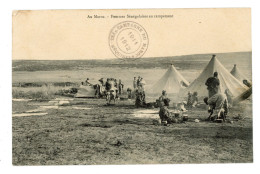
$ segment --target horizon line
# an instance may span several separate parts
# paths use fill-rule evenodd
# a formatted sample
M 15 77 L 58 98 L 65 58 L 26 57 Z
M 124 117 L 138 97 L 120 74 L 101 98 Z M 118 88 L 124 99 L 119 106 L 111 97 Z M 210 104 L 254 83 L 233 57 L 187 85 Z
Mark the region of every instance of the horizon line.
M 145 58 L 143 59 L 156 58 L 165 58 L 187 56 L 196 55 L 200 55 L 215 54 L 217 57 L 217 54 L 221 54 L 238 53 L 249 53 L 251 52 L 252 54 L 252 50 L 248 51 L 239 51 L 229 52 L 225 52 L 213 53 L 215 52 L 209 53 L 201 53 L 182 55 L 167 56 L 153 57 L 148 57 L 132 58 L 116 58 L 118 57 L 110 58 L 102 58 L 98 59 L 100 58 L 92 59 L 18 59 L 12 58 L 12 62 L 13 60 L 17 61 L 21 60 L 22 61 L 61 61 L 68 60 L 66 61 L 75 60 L 116 60 L 114 59 L 123 60 L 131 60 L 131 59 L 135 60 Z

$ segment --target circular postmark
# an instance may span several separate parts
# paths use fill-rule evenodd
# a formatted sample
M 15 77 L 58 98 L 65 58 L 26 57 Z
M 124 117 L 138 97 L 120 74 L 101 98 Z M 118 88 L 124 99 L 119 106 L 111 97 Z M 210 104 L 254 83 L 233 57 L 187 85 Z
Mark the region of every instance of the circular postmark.
M 135 22 L 129 21 L 124 21 L 114 26 L 111 30 L 109 34 L 109 46 L 112 52 L 116 57 L 121 58 L 138 58 L 142 57 L 145 53 L 148 47 L 149 42 L 148 35 L 144 28 L 139 24 Z

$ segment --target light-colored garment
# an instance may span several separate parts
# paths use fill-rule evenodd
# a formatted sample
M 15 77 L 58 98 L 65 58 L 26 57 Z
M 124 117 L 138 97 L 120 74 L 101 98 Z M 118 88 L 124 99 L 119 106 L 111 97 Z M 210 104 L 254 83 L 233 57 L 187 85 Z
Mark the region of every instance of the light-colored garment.
M 214 106 L 215 109 L 221 109 L 223 106 L 225 102 L 225 99 L 227 103 L 227 100 L 226 95 L 221 93 L 218 93 L 209 98 L 208 103 L 210 106 Z
M 136 89 L 137 85 L 137 80 L 135 80 L 137 79 L 133 80 L 133 88 Z
M 139 87 L 140 85 L 143 89 L 144 91 L 145 89 L 146 82 L 142 79 L 139 83 Z
M 89 81 L 85 81 L 85 85 L 88 86 L 92 86 L 92 85 Z

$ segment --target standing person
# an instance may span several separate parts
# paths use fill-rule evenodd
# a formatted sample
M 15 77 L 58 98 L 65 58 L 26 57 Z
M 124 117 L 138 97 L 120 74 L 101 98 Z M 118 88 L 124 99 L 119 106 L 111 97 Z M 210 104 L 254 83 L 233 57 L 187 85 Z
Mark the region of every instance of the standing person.
M 111 88 L 113 91 L 116 87 L 116 80 L 112 78 L 109 82 L 110 82 L 111 86 Z
M 108 77 L 107 80 L 105 84 L 105 88 L 107 92 L 108 91 L 111 89 L 110 79 Z
M 146 82 L 142 79 L 144 78 L 140 78 L 139 85 L 144 89 Z
M 118 84 L 119 88 L 119 94 L 121 95 L 123 93 L 123 89 L 124 85 L 122 83 L 121 79 L 119 79 L 119 86 Z
M 114 79 L 114 88 L 115 86 L 118 90 L 118 86 L 117 79 Z
M 116 94 L 116 98 L 118 98 L 119 86 L 118 81 L 117 83 L 117 79 L 113 79 L 112 83 L 114 84 L 112 85 L 114 88 Z
M 137 81 L 136 77 L 134 77 L 133 84 L 133 88 L 136 89 L 137 87 Z
M 141 77 L 139 76 L 138 75 L 137 83 L 137 87 L 140 86 Z
M 209 98 L 218 93 L 219 89 L 220 82 L 219 81 L 218 76 L 218 72 L 214 72 L 213 77 L 209 77 L 206 82 L 205 85 L 206 85 L 208 90 Z
M 146 94 L 145 96 L 145 86 L 146 82 L 143 80 L 144 79 L 140 77 L 139 83 L 139 87 L 137 88 L 140 88 L 142 92 L 142 98 L 144 103 L 146 103 L 145 98 Z
M 102 77 L 101 79 L 97 80 L 100 82 L 101 86 L 104 86 L 104 81 Z

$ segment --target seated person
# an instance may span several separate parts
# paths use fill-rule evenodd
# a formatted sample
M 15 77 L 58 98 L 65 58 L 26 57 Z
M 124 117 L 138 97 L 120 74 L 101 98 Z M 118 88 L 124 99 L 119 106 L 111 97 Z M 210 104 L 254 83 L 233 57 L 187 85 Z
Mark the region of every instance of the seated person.
M 142 107 L 146 106 L 145 97 L 145 93 L 143 92 L 139 92 L 137 89 L 136 91 L 136 95 L 135 106 L 138 107 Z
M 169 106 L 170 101 L 169 99 L 165 99 L 163 102 L 163 106 L 160 107 L 159 116 L 162 122 L 172 123 L 172 117 L 170 112 L 168 108 Z
M 219 93 L 216 94 L 212 96 L 212 97 L 208 99 L 208 97 L 204 98 L 204 102 L 208 105 L 209 105 L 209 107 L 208 111 L 210 114 L 208 118 L 208 120 L 210 120 L 215 121 L 213 120 L 221 118 L 225 121 L 228 111 L 228 102 L 226 97 L 225 94 Z M 211 116 L 214 114 L 214 117 Z
M 128 99 L 131 99 L 132 97 L 132 89 L 128 88 L 127 89 Z
M 188 108 L 191 108 L 192 106 L 192 96 L 191 92 L 188 92 L 187 105 Z
M 196 92 L 194 92 L 191 97 L 191 103 L 192 107 L 196 107 L 196 106 L 198 103 L 198 93 Z
M 168 99 L 167 94 L 165 90 L 163 90 L 162 93 L 163 94 L 159 97 L 159 101 L 163 103 L 165 99 Z
M 86 86 L 91 86 L 93 85 L 89 82 L 89 78 L 87 78 L 85 82 Z

